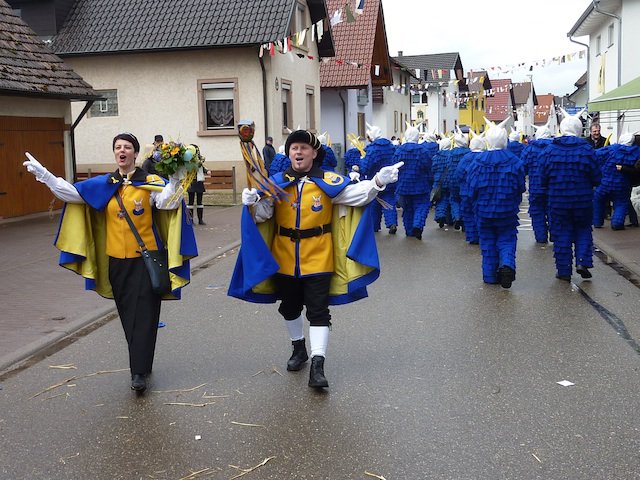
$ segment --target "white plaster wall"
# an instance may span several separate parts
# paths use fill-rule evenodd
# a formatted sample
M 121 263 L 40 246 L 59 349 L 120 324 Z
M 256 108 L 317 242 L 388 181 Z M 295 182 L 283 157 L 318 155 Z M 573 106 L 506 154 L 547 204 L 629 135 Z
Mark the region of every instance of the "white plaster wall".
M 323 89 L 321 95 L 321 131 L 328 133 L 332 143 L 341 143 L 344 145 L 345 140 L 344 135 L 343 104 L 338 94 L 342 93 L 342 97 L 347 101 L 347 94 L 346 90 L 327 89 Z M 352 130 L 347 130 L 348 134 Z
M 640 44 L 640 0 L 624 0 L 622 3 L 623 40 L 622 41 L 622 83 L 628 82 L 640 76 L 640 63 L 638 60 L 638 47 Z
M 237 78 L 239 94 L 239 119 L 253 119 L 257 124 L 255 141 L 261 147 L 264 143 L 263 128 L 262 76 L 257 52 L 252 49 L 226 49 L 185 52 L 164 52 L 149 54 L 107 55 L 80 58 L 68 57 L 64 60 L 95 89 L 117 89 L 119 115 L 114 117 L 83 118 L 76 131 L 77 164 L 110 164 L 112 160 L 111 144 L 113 136 L 122 131 L 130 131 L 136 135 L 142 146 L 152 143 L 154 134 L 163 134 L 166 140 L 173 139 L 188 143 L 197 143 L 208 162 L 218 163 L 215 168 L 226 168 L 233 164 L 239 164 L 242 159 L 237 135 L 206 137 L 197 136 L 199 123 L 197 79 Z M 74 106 L 74 116 L 79 113 L 80 107 Z
M 598 81 L 600 69 L 603 61 L 603 54 L 606 53 L 604 61 L 605 69 L 605 74 L 604 93 L 618 87 L 618 39 L 617 32 L 618 27 L 617 20 L 613 18 L 606 17 L 598 28 L 591 33 L 589 41 L 590 47 L 589 89 L 589 98 L 592 100 L 604 94 L 599 91 Z M 608 41 L 608 27 L 612 22 L 614 25 L 614 41 L 613 45 L 609 46 Z M 601 38 L 601 54 L 597 56 L 596 40 L 599 34 Z M 620 14 L 619 10 L 616 14 Z

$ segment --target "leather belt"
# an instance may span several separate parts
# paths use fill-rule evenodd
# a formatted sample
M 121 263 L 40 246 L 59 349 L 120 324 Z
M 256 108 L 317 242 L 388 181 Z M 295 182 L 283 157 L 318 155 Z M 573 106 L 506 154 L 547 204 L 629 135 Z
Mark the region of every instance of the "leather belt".
M 307 229 L 291 229 L 280 226 L 278 230 L 279 235 L 289 237 L 293 241 L 298 241 L 302 239 L 318 236 L 331 232 L 331 224 L 328 224 L 316 227 Z

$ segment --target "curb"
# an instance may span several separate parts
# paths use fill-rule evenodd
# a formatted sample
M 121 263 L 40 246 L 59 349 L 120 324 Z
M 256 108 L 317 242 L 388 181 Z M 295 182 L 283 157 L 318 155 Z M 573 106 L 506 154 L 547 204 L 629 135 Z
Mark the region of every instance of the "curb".
M 19 367 L 21 362 L 23 362 L 70 336 L 110 315 L 114 315 L 118 312 L 114 304 L 108 307 L 104 307 L 82 317 L 72 322 L 65 326 L 59 331 L 53 332 L 46 335 L 42 338 L 32 342 L 9 354 L 0 357 L 0 377 Z M 192 275 L 197 274 L 200 267 L 209 263 L 224 254 L 240 246 L 240 239 L 222 247 L 216 252 L 208 254 L 202 257 L 198 256 L 191 266 Z

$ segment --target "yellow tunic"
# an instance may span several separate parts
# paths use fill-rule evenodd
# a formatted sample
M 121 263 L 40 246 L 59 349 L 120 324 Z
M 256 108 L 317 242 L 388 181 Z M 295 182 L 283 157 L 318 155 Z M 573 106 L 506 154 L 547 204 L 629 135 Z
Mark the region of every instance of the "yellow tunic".
M 332 222 L 333 205 L 330 197 L 314 183 L 310 182 L 303 182 L 299 193 L 297 183 L 293 183 L 284 189 L 289 195 L 288 200 L 276 205 L 275 212 L 276 231 L 274 236 L 271 250 L 280 267 L 278 273 L 290 276 L 304 276 L 325 273 L 332 273 L 334 269 L 333 246 L 331 232 L 294 241 L 289 237 L 278 234 L 278 227 L 304 230 L 329 224 Z

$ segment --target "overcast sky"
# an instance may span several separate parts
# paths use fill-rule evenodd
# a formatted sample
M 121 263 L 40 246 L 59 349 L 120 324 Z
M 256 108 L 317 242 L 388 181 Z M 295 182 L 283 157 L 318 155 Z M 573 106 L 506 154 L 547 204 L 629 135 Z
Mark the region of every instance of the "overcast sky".
M 591 0 L 538 0 L 534 2 L 524 2 L 509 0 L 491 0 L 484 2 L 465 0 L 442 2 L 423 0 L 382 0 L 390 56 L 397 56 L 400 50 L 407 55 L 459 52 L 465 72 L 493 67 L 506 67 L 520 63 L 534 63 L 587 49 L 568 40 L 567 33 L 590 4 Z M 523 68 L 507 74 L 489 70 L 489 78 L 511 78 L 514 82 L 528 80 L 527 75 L 531 74 L 537 95 L 551 93 L 560 96 L 575 91 L 574 84 L 586 70 L 586 56 L 580 61 L 576 55 L 577 60 L 559 65 L 533 67 L 533 72 Z M 588 44 L 588 37 L 579 37 L 578 41 Z

